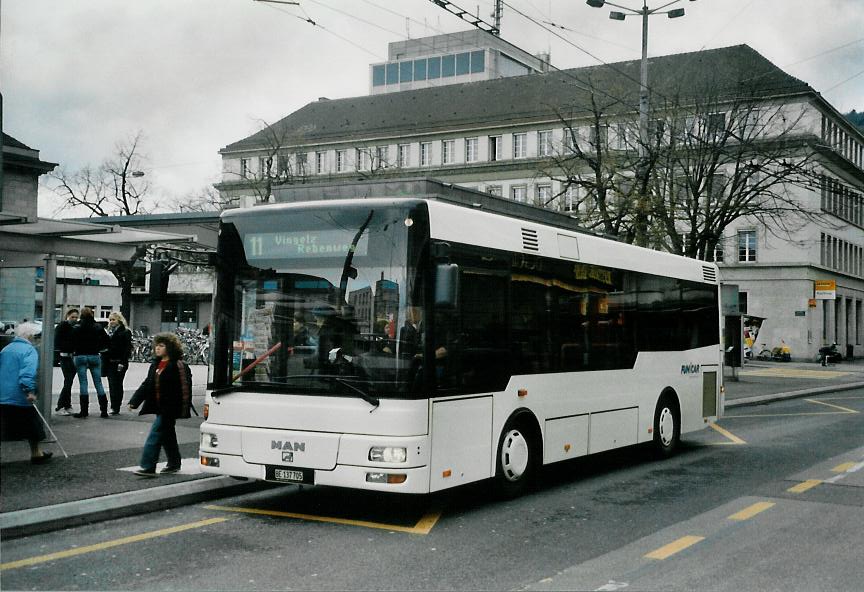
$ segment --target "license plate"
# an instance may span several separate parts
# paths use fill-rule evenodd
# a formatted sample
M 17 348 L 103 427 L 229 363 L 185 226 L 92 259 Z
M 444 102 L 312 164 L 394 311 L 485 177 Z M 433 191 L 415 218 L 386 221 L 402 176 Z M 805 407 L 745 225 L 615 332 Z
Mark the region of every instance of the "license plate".
M 282 469 L 276 468 L 274 471 L 274 479 L 280 481 L 303 482 L 304 478 L 304 475 L 302 471 Z

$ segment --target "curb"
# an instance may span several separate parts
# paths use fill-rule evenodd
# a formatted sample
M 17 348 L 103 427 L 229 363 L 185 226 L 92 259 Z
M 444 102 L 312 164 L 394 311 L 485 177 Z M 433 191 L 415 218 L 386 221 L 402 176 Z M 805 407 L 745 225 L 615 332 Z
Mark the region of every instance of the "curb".
M 748 397 L 730 400 L 725 401 L 724 409 L 733 407 L 762 404 L 774 401 L 797 398 L 829 392 L 843 391 L 864 388 L 864 382 L 857 382 L 855 383 L 838 384 L 821 387 L 817 387 L 795 391 Z
M 220 497 L 243 494 L 263 489 L 273 485 L 260 481 L 242 482 L 226 476 L 218 476 L 133 491 L 0 514 L 0 531 L 5 540 L 57 530 L 81 524 L 86 524 L 186 505 Z

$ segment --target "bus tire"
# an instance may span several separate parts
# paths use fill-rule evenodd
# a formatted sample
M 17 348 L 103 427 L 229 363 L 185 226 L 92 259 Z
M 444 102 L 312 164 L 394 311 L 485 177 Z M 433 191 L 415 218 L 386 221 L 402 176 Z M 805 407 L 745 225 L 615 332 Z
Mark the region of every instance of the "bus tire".
M 681 424 L 681 415 L 677 399 L 673 393 L 665 392 L 659 399 L 656 407 L 653 426 L 653 444 L 655 453 L 658 458 L 667 458 L 675 454 L 680 442 Z
M 541 460 L 540 452 L 540 440 L 535 425 L 531 420 L 528 415 L 523 413 L 513 416 L 507 421 L 499 439 L 496 458 L 495 489 L 500 496 L 506 499 L 514 498 L 522 495 L 528 491 L 534 483 L 538 473 Z

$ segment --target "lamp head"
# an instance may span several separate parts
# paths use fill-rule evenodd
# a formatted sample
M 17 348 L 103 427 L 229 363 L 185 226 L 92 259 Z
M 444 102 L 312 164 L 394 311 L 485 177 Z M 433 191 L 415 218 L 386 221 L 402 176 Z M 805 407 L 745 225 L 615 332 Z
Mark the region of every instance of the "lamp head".
M 678 8 L 680 9 L 675 9 L 671 10 L 666 14 L 668 14 L 668 18 L 672 19 L 677 18 L 684 16 L 685 12 L 686 11 L 682 8 Z
M 626 16 L 626 14 L 622 12 L 614 11 L 610 11 L 609 18 L 612 20 L 624 21 Z
M 586 0 L 587 5 L 588 5 L 595 8 L 601 8 L 604 6 L 605 0 Z

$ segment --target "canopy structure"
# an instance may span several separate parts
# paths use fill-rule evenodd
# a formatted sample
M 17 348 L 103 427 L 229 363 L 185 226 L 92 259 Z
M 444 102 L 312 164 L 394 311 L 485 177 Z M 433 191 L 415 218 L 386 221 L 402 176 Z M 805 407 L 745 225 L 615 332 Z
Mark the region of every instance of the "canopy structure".
M 192 236 L 110 225 L 40 218 L 34 219 L 3 212 L 0 216 L 0 267 L 44 267 L 43 331 L 40 349 L 40 367 L 38 404 L 46 419 L 51 417 L 52 393 L 54 334 L 54 306 L 47 304 L 55 301 L 57 256 L 96 258 L 114 260 L 131 260 L 138 246 L 148 244 L 187 242 L 194 240 Z

